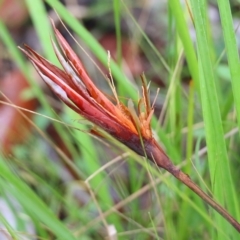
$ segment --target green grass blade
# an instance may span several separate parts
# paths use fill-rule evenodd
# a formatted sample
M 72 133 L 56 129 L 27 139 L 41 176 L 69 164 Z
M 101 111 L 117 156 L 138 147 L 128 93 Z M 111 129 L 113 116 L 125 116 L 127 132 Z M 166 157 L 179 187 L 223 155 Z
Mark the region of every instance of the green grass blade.
M 187 24 L 184 18 L 184 12 L 181 5 L 179 0 L 169 0 L 169 5 L 174 16 L 175 16 L 176 22 L 176 27 L 184 48 L 184 52 L 186 56 L 186 58 L 192 77 L 195 82 L 197 89 L 199 89 L 199 82 L 198 69 L 198 65 L 196 55 L 190 35 Z
M 216 83 L 213 68 L 213 63 L 211 59 L 207 33 L 203 13 L 206 11 L 204 2 L 199 0 L 191 0 L 196 30 L 198 54 L 200 82 L 200 89 L 202 104 L 202 108 L 205 127 L 205 131 L 208 150 L 208 155 L 209 169 L 211 177 L 212 187 L 213 193 L 217 201 L 224 205 L 225 204 L 230 213 L 236 217 L 238 209 L 235 199 L 236 199 L 230 169 L 224 137 L 220 112 L 215 83 Z M 236 239 L 236 233 L 234 229 L 229 227 L 229 226 L 218 214 L 214 214 L 217 224 L 223 229 L 228 229 L 230 234 Z M 219 239 L 224 239 L 224 235 L 218 234 Z
M 223 31 L 224 38 L 226 50 L 232 82 L 232 88 L 237 116 L 239 129 L 240 127 L 240 96 L 239 92 L 240 86 L 239 75 L 240 77 L 240 71 L 239 56 L 236 38 L 235 35 L 235 31 L 233 25 L 233 21 L 232 17 L 230 4 L 229 1 L 222 0 L 218 0 L 218 4 L 220 13 L 221 20 Z
M 191 167 L 191 157 L 193 154 L 193 141 L 194 143 L 193 136 L 193 131 L 194 113 L 194 82 L 192 81 L 189 86 L 189 98 L 188 111 L 188 115 L 187 117 L 188 121 L 187 128 L 188 126 L 187 140 L 186 155 L 188 163 L 186 168 L 186 172 L 189 173 L 190 173 Z
M 121 8 L 120 1 L 118 0 L 114 0 L 113 3 L 114 17 L 116 32 L 117 48 L 116 47 L 117 52 L 116 56 L 117 62 L 120 68 L 121 66 L 122 56 L 122 52 L 121 31 Z
M 70 232 L 56 217 L 51 211 L 37 195 L 19 178 L 10 169 L 5 160 L 1 156 L 0 163 L 0 168 L 1 170 L 0 174 L 10 186 L 7 188 L 13 195 L 22 205 L 31 216 L 37 219 L 42 222 L 60 239 L 66 240 L 64 239 L 74 240 L 76 239 Z
M 44 55 L 45 55 L 47 59 L 56 65 L 60 65 L 55 54 L 50 40 L 49 40 L 51 35 L 53 36 L 52 32 L 53 32 L 50 24 L 44 4 L 45 3 L 41 0 L 34 0 L 36 1 L 29 0 L 25 0 L 32 20 L 41 44 L 44 51 Z

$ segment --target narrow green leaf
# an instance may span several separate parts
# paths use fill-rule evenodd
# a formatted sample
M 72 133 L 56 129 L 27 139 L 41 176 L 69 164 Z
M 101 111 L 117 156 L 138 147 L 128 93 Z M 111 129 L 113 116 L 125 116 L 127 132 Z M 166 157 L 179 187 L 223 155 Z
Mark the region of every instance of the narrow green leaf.
M 44 4 L 45 3 L 41 0 L 33 0 L 35 1 L 29 0 L 25 0 L 32 20 L 35 28 L 37 32 L 39 39 L 44 51 L 44 53 L 47 59 L 53 63 L 59 66 L 59 63 L 56 56 L 55 55 L 51 42 L 49 39 L 52 34 L 52 30 L 48 17 Z
M 230 2 L 228 1 L 222 0 L 218 0 L 218 4 L 219 8 L 223 31 L 227 56 L 231 75 L 232 83 L 232 88 L 237 116 L 239 129 L 240 127 L 240 96 L 239 92 L 240 88 L 240 82 L 239 80 L 240 74 L 239 53 L 237 43 L 235 35 L 235 31 L 233 25 L 233 20 L 231 12 Z
M 60 239 L 65 240 L 65 239 L 72 240 L 76 239 L 70 232 L 56 217 L 53 213 L 35 193 L 19 178 L 10 169 L 5 160 L 1 156 L 0 161 L 0 170 L 1 168 L 0 176 L 6 180 L 7 184 L 11 185 L 5 189 L 11 192 L 15 197 L 29 213 L 37 219 L 42 222 Z
M 188 28 L 186 21 L 184 18 L 184 12 L 179 0 L 170 0 L 169 3 L 172 12 L 175 17 L 176 21 L 176 25 L 178 33 L 182 41 L 183 46 L 184 48 L 184 52 L 186 56 L 186 58 L 192 77 L 195 82 L 197 89 L 199 89 L 199 84 L 198 67 L 197 60 L 195 52 Z
M 120 0 L 114 0 L 113 3 L 114 17 L 116 32 L 117 48 L 116 47 L 117 53 L 117 57 L 116 57 L 119 67 L 121 67 L 122 55 L 122 51 L 121 30 L 121 9 Z
M 231 214 L 236 217 L 238 209 L 235 199 L 235 193 L 232 180 L 224 136 L 220 111 L 215 84 L 216 84 L 214 73 L 214 66 L 211 59 L 207 33 L 207 28 L 205 25 L 204 17 L 205 5 L 204 1 L 198 0 L 191 0 L 196 30 L 199 67 L 200 85 L 200 89 L 202 104 L 202 109 L 205 127 L 206 138 L 208 150 L 208 155 L 209 169 L 211 178 L 213 194 L 216 199 L 224 206 L 225 204 Z M 228 223 L 220 216 L 214 213 L 214 216 L 218 225 L 223 229 L 228 229 L 229 233 L 236 239 L 236 231 L 232 228 L 230 228 Z M 225 239 L 219 232 L 218 239 Z

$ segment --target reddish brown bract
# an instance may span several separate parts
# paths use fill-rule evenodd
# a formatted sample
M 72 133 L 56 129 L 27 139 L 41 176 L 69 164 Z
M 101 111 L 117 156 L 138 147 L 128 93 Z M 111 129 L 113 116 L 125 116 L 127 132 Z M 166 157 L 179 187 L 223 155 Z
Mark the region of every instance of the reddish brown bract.
M 138 115 L 135 111 L 132 100 L 129 100 L 127 107 L 120 103 L 118 99 L 116 106 L 96 87 L 87 74 L 81 62 L 57 29 L 53 26 L 56 37 L 65 57 L 63 57 L 53 41 L 52 42 L 55 52 L 64 70 L 58 68 L 50 63 L 29 47 L 26 45 L 26 50 L 21 49 L 28 57 L 42 78 L 55 94 L 72 109 L 99 127 L 103 129 L 124 144 L 139 154 L 147 157 L 154 162 L 160 167 L 165 169 L 187 186 L 217 211 L 235 227 L 240 233 L 240 225 L 229 213 L 206 194 L 184 173 L 175 166 L 168 157 L 152 136 L 150 121 L 154 111 L 150 104 L 147 87 L 145 81 L 144 76 L 142 76 L 143 88 L 143 98 L 139 100 L 138 107 Z
M 28 57 L 42 78 L 55 94 L 72 109 L 113 136 L 117 139 L 125 144 L 138 153 L 144 155 L 144 147 L 142 143 L 146 143 L 152 140 L 152 133 L 150 123 L 151 118 L 153 113 L 153 109 L 150 104 L 147 87 L 143 76 L 142 75 L 143 89 L 143 98 L 139 100 L 138 109 L 138 114 L 135 112 L 133 104 L 131 100 L 129 101 L 128 108 L 119 102 L 115 105 L 97 88 L 89 77 L 80 60 L 57 29 L 53 26 L 56 38 L 63 53 L 62 55 L 53 41 L 52 42 L 54 50 L 64 70 L 62 70 L 52 64 L 42 57 L 28 46 L 25 46 L 25 50 L 21 49 Z

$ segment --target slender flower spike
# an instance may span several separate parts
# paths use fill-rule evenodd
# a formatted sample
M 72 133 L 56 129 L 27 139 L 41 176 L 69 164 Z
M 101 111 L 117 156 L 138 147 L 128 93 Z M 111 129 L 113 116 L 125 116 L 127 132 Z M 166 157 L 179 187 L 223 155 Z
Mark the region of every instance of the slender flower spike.
M 89 77 L 82 63 L 58 30 L 53 26 L 54 32 L 61 50 L 61 52 L 52 40 L 52 44 L 56 55 L 64 70 L 62 70 L 52 64 L 28 46 L 25 46 L 25 49 L 21 49 L 26 55 L 32 63 L 39 74 L 52 91 L 67 105 L 76 112 L 105 131 L 137 153 L 148 158 L 160 167 L 165 169 L 193 191 L 207 203 L 217 211 L 240 232 L 240 224 L 223 208 L 204 192 L 184 173 L 175 166 L 153 137 L 150 123 L 154 110 L 150 103 L 148 95 L 148 89 L 143 75 L 142 82 L 143 83 L 142 92 L 143 98 L 139 100 L 138 107 L 138 114 L 134 109 L 133 103 L 130 99 L 126 108 L 118 99 L 114 87 L 113 88 L 117 104 L 115 105 L 97 88 Z
M 21 49 L 28 57 L 41 77 L 53 92 L 66 104 L 75 111 L 110 134 L 118 140 L 123 143 L 136 152 L 141 155 L 147 154 L 150 159 L 152 159 L 152 154 L 151 150 L 145 151 L 155 143 L 151 130 L 150 121 L 153 114 L 153 108 L 151 107 L 147 92 L 147 86 L 142 75 L 143 87 L 143 98 L 139 100 L 138 109 L 138 114 L 135 112 L 132 101 L 129 101 L 128 107 L 124 106 L 117 98 L 117 105 L 115 105 L 97 88 L 89 77 L 80 60 L 63 37 L 58 30 L 54 26 L 54 31 L 58 42 L 64 55 L 61 54 L 53 40 L 52 42 L 53 48 L 64 70 L 62 70 L 52 64 L 42 57 L 28 46 L 25 46 L 26 50 Z M 168 159 L 164 152 L 159 148 L 163 159 Z M 164 169 L 165 163 L 159 163 Z

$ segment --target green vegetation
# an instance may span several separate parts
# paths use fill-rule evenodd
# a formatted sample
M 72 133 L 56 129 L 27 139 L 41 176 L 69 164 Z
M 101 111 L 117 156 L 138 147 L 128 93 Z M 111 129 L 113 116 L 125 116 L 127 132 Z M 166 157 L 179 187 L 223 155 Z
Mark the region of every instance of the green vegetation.
M 0 182 L 1 196 L 11 205 L 10 194 L 21 204 L 21 213 L 15 211 L 18 229 L 13 229 L 0 212 L 0 219 L 14 239 L 19 239 L 19 232 L 30 239 L 25 228 L 23 215 L 31 219 L 39 239 L 76 239 L 102 239 L 110 233 L 110 224 L 115 228 L 119 239 L 162 239 L 169 240 L 238 239 L 239 235 L 233 227 L 216 212 L 208 208 L 202 200 L 174 178 L 113 140 L 99 141 L 88 134 L 89 124 L 67 107 L 63 107 L 61 114 L 57 114 L 30 73 L 33 69 L 17 47 L 4 23 L 0 21 L 0 36 L 13 60 L 25 75 L 31 86 L 31 90 L 40 103 L 39 115 L 35 115 L 32 123 L 33 129 L 31 136 L 22 144 L 15 145 L 10 156 L 0 155 Z M 189 8 L 181 6 L 179 0 L 169 0 L 164 17 L 157 19 L 159 26 L 165 21 L 167 33 L 162 33 L 160 28 L 155 30 L 159 35 L 164 34 L 166 43 L 161 51 L 154 44 L 146 30 L 152 26 L 142 24 L 147 15 L 137 20 L 132 11 L 135 1 L 121 1 L 115 0 L 90 6 L 87 13 L 89 18 L 95 16 L 104 18 L 108 13 L 112 13 L 112 22 L 115 26 L 117 39 L 116 63 L 111 59 L 111 71 L 120 97 L 124 100 L 130 98 L 137 102 L 140 80 L 132 81 L 125 75 L 121 50 L 122 39 L 121 32 L 121 18 L 125 19 L 129 25 L 131 39 L 141 50 L 151 67 L 145 74 L 148 81 L 153 76 L 158 76 L 164 84 L 157 99 L 156 105 L 161 107 L 161 113 L 157 110 L 152 122 L 153 129 L 173 162 L 181 168 L 206 192 L 229 211 L 240 222 L 238 179 L 240 169 L 239 150 L 239 133 L 233 129 L 240 127 L 240 68 L 237 45 L 229 1 L 219 0 L 218 5 L 221 20 L 222 44 L 216 46 L 213 29 L 207 14 L 209 7 L 205 1 L 191 0 Z M 63 22 L 81 44 L 108 68 L 108 55 L 98 42 L 95 36 L 90 32 L 57 0 L 44 0 L 48 5 L 56 11 Z M 59 65 L 52 49 L 50 38 L 52 34 L 50 22 L 42 0 L 26 0 L 28 10 L 42 47 L 44 56 L 55 64 Z M 66 149 L 60 147 L 46 130 L 51 123 L 59 139 L 62 139 Z M 196 29 L 196 43 L 191 39 L 189 24 Z M 151 84 L 152 97 L 157 91 L 156 82 Z M 100 72 L 90 75 L 105 80 Z M 69 178 L 69 172 L 74 174 L 75 178 Z M 192 11 L 193 23 L 188 11 Z M 88 57 L 81 52 L 81 56 Z

